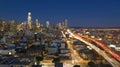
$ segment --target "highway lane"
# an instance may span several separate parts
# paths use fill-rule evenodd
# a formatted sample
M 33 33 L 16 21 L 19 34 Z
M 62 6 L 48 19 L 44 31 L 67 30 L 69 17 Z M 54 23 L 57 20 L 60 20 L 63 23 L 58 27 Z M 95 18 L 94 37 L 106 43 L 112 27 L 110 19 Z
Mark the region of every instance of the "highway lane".
M 65 38 L 66 38 L 66 42 L 67 42 L 69 48 L 71 52 L 72 57 L 71 55 L 72 59 L 73 60 L 61 60 L 62 63 L 63 61 L 63 67 L 74 67 L 72 66 L 76 64 L 81 66 L 82 67 L 87 67 L 87 63 L 90 61 L 86 61 L 81 58 L 80 57 L 76 50 L 74 50 L 71 44 L 71 41 L 67 39 L 66 37 L 64 33 L 63 36 Z M 43 66 L 44 67 L 54 67 L 54 63 L 52 63 L 52 59 L 44 59 L 44 60 L 40 62 Z
M 80 36 L 87 39 L 92 41 L 96 43 L 97 45 L 101 47 L 107 52 L 111 55 L 116 59 L 119 61 L 120 61 L 120 55 L 119 55 L 116 53 L 112 51 L 104 44 L 96 40 L 96 39 L 84 36 L 82 36 L 78 34 Z
M 84 59 L 80 57 L 78 52 L 77 51 L 73 49 L 73 47 L 71 43 L 73 41 L 71 41 L 68 39 L 67 39 L 63 31 L 61 31 L 62 34 L 64 38 L 66 38 L 66 42 L 68 46 L 68 48 L 69 48 L 71 53 L 72 63 L 73 65 L 78 64 L 83 64 L 88 65 L 86 64 L 90 61 L 88 60 L 82 60 Z
M 67 31 L 70 35 L 79 40 L 90 46 L 92 48 L 98 53 L 102 56 L 104 57 L 102 58 L 104 58 L 114 67 L 120 67 L 120 63 L 113 58 L 111 57 L 104 51 L 95 46 L 95 45 L 88 42 L 83 39 L 82 40 L 82 36 L 81 38 L 78 34 L 73 33 L 68 29 Z
M 69 40 L 68 40 L 62 30 L 62 34 L 65 39 L 66 37 L 66 42 L 68 45 L 68 49 L 69 47 L 71 54 L 72 62 L 74 65 L 77 61 L 84 60 L 81 58 L 80 57 L 76 50 L 74 50 Z

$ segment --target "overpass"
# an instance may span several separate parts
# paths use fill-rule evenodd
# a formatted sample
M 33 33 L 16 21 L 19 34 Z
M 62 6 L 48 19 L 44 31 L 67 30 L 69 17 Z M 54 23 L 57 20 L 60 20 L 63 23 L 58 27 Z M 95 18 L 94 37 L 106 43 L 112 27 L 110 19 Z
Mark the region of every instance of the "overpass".
M 88 45 L 93 49 L 106 60 L 114 67 L 120 67 L 120 63 L 115 59 L 112 57 L 107 54 L 109 53 L 107 53 L 94 45 L 95 44 L 92 44 L 89 42 L 85 40 L 81 37 L 79 37 L 81 36 L 77 34 L 72 32 L 68 29 L 67 31 L 70 35 L 79 40 L 83 42 Z M 97 42 L 97 44 L 98 44 L 98 43 Z

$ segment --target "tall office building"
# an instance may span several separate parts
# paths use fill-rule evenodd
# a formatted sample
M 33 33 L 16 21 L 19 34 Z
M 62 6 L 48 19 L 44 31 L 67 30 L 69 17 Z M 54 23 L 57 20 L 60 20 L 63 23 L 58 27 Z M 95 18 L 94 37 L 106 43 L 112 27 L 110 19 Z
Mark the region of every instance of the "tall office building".
M 62 29 L 62 27 L 61 23 L 58 23 L 58 28 L 61 29 Z
M 28 29 L 32 29 L 32 21 L 31 12 L 28 12 Z
M 2 31 L 6 30 L 5 29 L 5 21 L 3 21 L 3 25 L 2 23 L 3 27 Z
M 46 21 L 46 28 L 49 28 L 49 23 L 50 25 L 49 21 Z
M 39 29 L 40 28 L 40 24 L 37 18 L 36 21 L 36 28 Z
M 1 20 L 0 21 L 0 30 L 3 31 L 4 31 L 5 27 L 5 21 Z
M 14 20 L 10 20 L 8 21 L 7 30 L 10 31 L 15 31 L 16 30 L 15 25 L 15 21 Z
M 64 24 L 65 28 L 69 27 L 68 26 L 68 20 L 66 18 Z

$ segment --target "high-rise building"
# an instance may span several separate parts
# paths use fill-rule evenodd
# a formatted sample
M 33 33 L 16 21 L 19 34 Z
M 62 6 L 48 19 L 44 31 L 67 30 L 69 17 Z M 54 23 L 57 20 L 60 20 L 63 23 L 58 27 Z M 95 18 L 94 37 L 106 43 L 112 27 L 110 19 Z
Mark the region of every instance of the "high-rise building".
M 28 29 L 32 29 L 32 21 L 31 12 L 28 12 Z
M 5 22 L 4 20 L 2 24 L 3 26 L 2 31 L 6 30 L 5 29 Z
M 69 27 L 68 26 L 68 20 L 66 18 L 64 24 L 65 28 Z
M 61 23 L 58 23 L 58 28 L 61 29 L 62 29 Z
M 9 20 L 8 23 L 9 23 L 8 26 L 8 30 L 11 31 L 15 31 L 16 30 L 15 25 L 15 21 L 13 20 Z
M 49 23 L 50 25 L 49 21 L 46 21 L 46 28 L 49 28 Z
M 39 29 L 40 28 L 40 24 L 37 18 L 36 21 L 36 28 Z
M 4 31 L 5 25 L 5 21 L 1 20 L 0 21 L 0 31 Z

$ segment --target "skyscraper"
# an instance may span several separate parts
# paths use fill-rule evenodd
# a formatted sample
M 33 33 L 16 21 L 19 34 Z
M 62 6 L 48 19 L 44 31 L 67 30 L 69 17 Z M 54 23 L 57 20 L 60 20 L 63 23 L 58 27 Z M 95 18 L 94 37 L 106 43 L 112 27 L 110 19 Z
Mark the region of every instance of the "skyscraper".
M 49 21 L 46 21 L 46 28 L 49 28 L 49 23 L 50 25 Z
M 69 27 L 68 26 L 68 20 L 66 18 L 64 24 L 65 28 Z
M 0 31 L 4 31 L 5 25 L 5 21 L 1 20 L 0 21 Z
M 36 21 L 36 28 L 39 29 L 40 28 L 40 24 L 37 18 Z
M 32 29 L 32 21 L 31 12 L 28 12 L 28 29 Z

